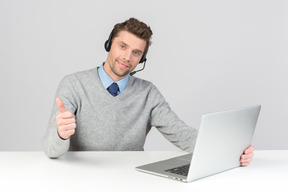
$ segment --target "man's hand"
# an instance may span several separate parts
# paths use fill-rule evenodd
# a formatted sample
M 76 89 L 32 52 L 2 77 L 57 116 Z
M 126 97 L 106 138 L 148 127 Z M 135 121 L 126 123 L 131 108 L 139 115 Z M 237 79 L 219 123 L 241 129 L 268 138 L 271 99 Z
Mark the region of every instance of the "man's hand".
M 72 113 L 72 112 L 66 110 L 64 104 L 60 98 L 56 98 L 56 103 L 60 111 L 61 112 L 57 114 L 56 119 L 57 128 L 58 134 L 62 139 L 67 139 L 72 135 L 75 133 L 76 123 L 76 121 Z
M 253 155 L 253 151 L 255 150 L 254 146 L 251 145 L 247 148 L 246 148 L 240 158 L 241 167 L 242 166 L 248 166 L 249 164 L 252 160 Z

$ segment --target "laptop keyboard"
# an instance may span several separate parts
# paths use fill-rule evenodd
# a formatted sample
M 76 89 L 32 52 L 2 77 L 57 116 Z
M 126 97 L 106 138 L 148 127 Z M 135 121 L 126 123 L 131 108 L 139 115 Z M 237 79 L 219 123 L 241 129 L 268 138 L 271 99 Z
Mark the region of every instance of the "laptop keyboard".
M 187 176 L 189 171 L 190 164 L 186 165 L 170 169 L 164 171 L 167 172 L 177 174 L 185 176 Z

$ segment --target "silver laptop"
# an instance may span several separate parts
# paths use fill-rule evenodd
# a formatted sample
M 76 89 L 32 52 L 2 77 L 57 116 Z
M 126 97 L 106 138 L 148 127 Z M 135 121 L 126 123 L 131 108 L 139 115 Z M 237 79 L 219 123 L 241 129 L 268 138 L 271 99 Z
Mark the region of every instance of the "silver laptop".
M 254 132 L 261 107 L 262 106 L 258 105 L 254 106 L 208 114 L 202 116 L 201 122 L 197 139 L 193 154 L 189 154 L 162 161 L 157 162 L 137 167 L 136 170 L 184 182 L 190 182 L 205 177 L 235 168 L 240 166 L 240 157 L 245 149 L 250 145 Z

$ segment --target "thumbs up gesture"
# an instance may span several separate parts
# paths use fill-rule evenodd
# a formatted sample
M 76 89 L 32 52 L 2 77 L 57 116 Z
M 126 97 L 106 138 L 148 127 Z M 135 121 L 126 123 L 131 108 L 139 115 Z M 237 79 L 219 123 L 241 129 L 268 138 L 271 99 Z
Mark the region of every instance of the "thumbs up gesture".
M 56 98 L 56 103 L 60 111 L 61 112 L 57 114 L 56 119 L 57 128 L 58 134 L 62 139 L 68 139 L 69 137 L 75 133 L 76 124 L 76 120 L 73 115 L 72 112 L 66 110 L 64 104 L 60 98 Z

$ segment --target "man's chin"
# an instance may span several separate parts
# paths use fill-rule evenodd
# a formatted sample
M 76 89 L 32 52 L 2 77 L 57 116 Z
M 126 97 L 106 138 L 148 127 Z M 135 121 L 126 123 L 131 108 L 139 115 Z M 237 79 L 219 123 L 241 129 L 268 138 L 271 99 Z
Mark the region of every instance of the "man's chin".
M 131 71 L 119 72 L 114 71 L 114 74 L 118 76 L 119 77 L 123 78 L 129 74 L 130 72 Z

